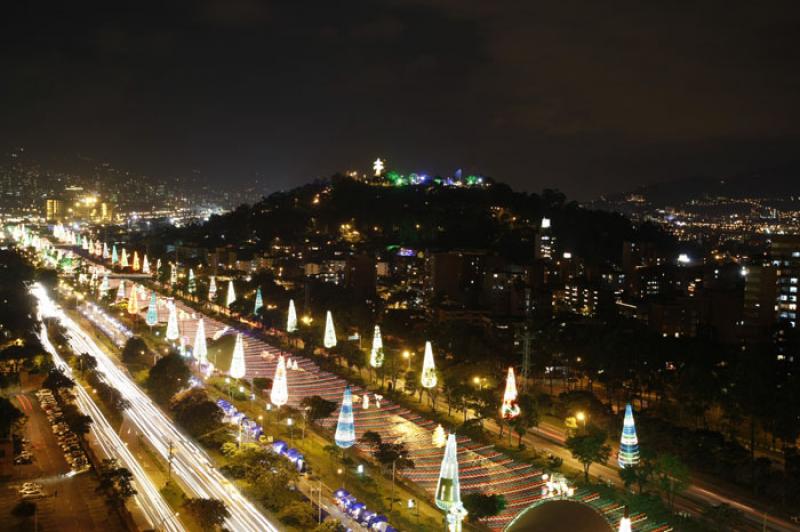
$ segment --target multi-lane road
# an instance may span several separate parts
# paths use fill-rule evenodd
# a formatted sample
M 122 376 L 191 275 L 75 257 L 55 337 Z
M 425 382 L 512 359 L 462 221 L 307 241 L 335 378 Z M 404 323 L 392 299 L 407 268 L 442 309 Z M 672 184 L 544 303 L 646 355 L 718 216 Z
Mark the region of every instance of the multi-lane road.
M 165 461 L 171 459 L 173 473 L 186 492 L 192 497 L 213 498 L 225 501 L 231 515 L 225 525 L 233 531 L 278 531 L 277 527 L 270 521 L 231 484 L 220 472 L 215 469 L 206 453 L 195 445 L 191 440 L 174 427 L 173 423 L 133 381 L 125 370 L 121 369 L 97 344 L 90 335 L 85 332 L 56 306 L 42 287 L 38 286 L 32 291 L 39 301 L 40 309 L 46 309 L 47 315 L 56 319 L 66 330 L 69 343 L 75 352 L 88 353 L 97 359 L 98 365 L 97 369 L 107 383 L 116 388 L 132 405 L 126 412 L 126 416 L 139 432 Z M 142 502 L 146 507 L 156 503 L 148 500 Z M 132 468 L 141 469 L 138 464 L 131 464 Z

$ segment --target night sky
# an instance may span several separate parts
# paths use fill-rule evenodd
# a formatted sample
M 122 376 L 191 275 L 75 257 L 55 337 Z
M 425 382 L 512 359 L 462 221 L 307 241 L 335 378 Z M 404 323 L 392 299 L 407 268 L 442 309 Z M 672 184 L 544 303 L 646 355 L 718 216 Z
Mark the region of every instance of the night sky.
M 489 175 L 523 189 L 558 188 L 580 199 L 645 183 L 695 175 L 722 175 L 781 165 L 800 158 L 800 2 L 709 2 L 489 1 L 258 2 L 254 0 L 213 0 L 190 2 L 153 2 L 96 2 L 5 2 L 0 20 L 0 149 L 22 145 L 40 159 L 60 164 L 82 154 L 157 176 L 200 174 L 220 183 L 248 183 L 257 177 L 273 190 L 352 168 L 366 170 L 379 154 L 398 170 L 448 174 L 457 168 Z

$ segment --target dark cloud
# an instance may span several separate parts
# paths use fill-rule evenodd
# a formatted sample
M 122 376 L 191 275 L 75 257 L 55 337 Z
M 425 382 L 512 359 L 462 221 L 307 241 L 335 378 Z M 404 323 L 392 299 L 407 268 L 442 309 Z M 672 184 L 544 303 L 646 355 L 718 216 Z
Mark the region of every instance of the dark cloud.
M 4 68 L 0 93 L 0 143 L 27 145 L 31 151 L 55 159 L 85 152 L 155 174 L 187 173 L 194 168 L 213 178 L 243 182 L 260 174 L 276 188 L 352 167 L 365 168 L 378 153 L 403 169 L 442 172 L 465 166 L 531 190 L 553 185 L 582 197 L 639 183 L 698 173 L 726 173 L 780 164 L 795 157 L 800 136 L 798 12 L 795 2 L 518 2 L 417 1 L 377 2 L 277 2 L 207 0 L 203 2 L 26 4 L 10 5 L 0 25 L 0 63 Z

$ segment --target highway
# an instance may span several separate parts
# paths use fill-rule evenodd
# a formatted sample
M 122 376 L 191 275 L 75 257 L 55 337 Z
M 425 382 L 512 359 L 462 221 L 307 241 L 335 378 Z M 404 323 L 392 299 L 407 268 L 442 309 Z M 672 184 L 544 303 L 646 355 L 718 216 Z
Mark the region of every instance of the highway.
M 89 353 L 98 360 L 97 370 L 109 384 L 115 387 L 132 404 L 125 414 L 140 433 L 165 461 L 169 460 L 171 443 L 172 447 L 172 472 L 189 495 L 195 497 L 220 499 L 225 502 L 231 514 L 225 525 L 235 532 L 255 531 L 278 531 L 277 527 L 260 513 L 220 472 L 215 469 L 206 453 L 174 427 L 173 423 L 113 360 L 78 325 L 55 306 L 44 289 L 40 287 L 33 292 L 39 300 L 40 308 L 47 308 L 66 330 L 71 347 L 78 353 Z
M 134 498 L 147 520 L 154 529 L 176 532 L 185 530 L 182 525 L 150 479 L 85 389 L 78 385 L 75 389 L 78 407 L 93 420 L 91 430 L 97 442 L 107 456 L 116 458 L 120 466 L 127 468 L 133 475 L 135 488 L 137 492 Z M 31 292 L 39 301 L 39 318 L 48 317 L 58 317 L 60 310 L 53 306 L 43 288 L 38 285 L 32 288 Z M 43 347 L 53 358 L 55 365 L 64 371 L 67 376 L 72 377 L 71 368 L 63 361 L 50 341 L 44 324 L 40 336 Z

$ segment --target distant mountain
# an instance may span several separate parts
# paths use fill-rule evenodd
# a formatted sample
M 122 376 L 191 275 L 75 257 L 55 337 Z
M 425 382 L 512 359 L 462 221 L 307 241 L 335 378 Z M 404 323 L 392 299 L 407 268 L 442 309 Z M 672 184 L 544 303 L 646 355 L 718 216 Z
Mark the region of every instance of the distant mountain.
M 681 205 L 690 201 L 711 197 L 783 199 L 789 196 L 800 196 L 800 163 L 783 167 L 740 174 L 729 177 L 720 178 L 706 177 L 691 177 L 639 187 L 638 189 L 606 199 L 613 201 L 634 195 L 640 196 L 652 206 L 660 207 Z

